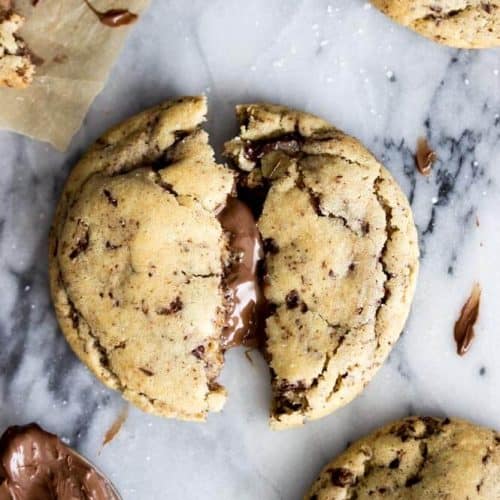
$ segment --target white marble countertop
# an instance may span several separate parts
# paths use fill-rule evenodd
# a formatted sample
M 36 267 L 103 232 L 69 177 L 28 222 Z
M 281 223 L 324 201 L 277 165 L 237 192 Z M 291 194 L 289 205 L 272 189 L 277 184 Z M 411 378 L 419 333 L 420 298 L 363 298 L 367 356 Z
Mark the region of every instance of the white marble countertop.
M 459 51 L 437 45 L 391 23 L 361 0 L 156 0 L 133 31 L 105 89 L 95 102 L 68 153 L 60 154 L 48 146 L 7 132 L 0 132 L 0 253 L 0 433 L 7 425 L 36 421 L 65 438 L 109 474 L 126 500 L 187 499 L 299 499 L 322 466 L 349 442 L 391 419 L 415 413 L 459 416 L 500 429 L 500 339 L 498 314 L 500 307 L 500 50 Z M 205 425 L 156 419 L 132 408 L 123 430 L 100 452 L 102 437 L 124 405 L 120 397 L 97 382 L 70 350 L 57 327 L 49 299 L 47 279 L 47 233 L 55 203 L 69 168 L 95 138 L 116 121 L 167 97 L 203 92 L 209 96 L 210 111 L 209 130 L 217 148 L 235 132 L 234 103 L 266 99 L 314 112 L 361 139 L 387 165 L 410 197 L 419 231 L 422 254 L 422 266 L 415 302 L 405 332 L 382 370 L 359 398 L 339 412 L 297 430 L 274 432 L 267 427 L 269 384 L 267 366 L 256 352 L 253 365 L 246 360 L 242 349 L 229 352 L 222 379 L 231 394 L 222 414 L 211 416 Z M 453 324 L 475 281 L 482 283 L 483 295 L 476 339 L 466 357 L 457 356 L 453 339 Z M 423 177 L 415 171 L 413 156 L 418 136 L 427 135 L 439 158 L 431 177 Z

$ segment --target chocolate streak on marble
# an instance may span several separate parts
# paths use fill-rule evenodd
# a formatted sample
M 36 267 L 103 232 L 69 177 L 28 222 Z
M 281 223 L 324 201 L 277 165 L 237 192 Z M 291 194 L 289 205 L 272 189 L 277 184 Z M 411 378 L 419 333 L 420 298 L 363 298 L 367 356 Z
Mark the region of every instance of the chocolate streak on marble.
M 43 430 L 36 423 L 25 426 L 14 426 L 7 429 L 0 439 L 0 499 L 30 500 L 47 500 L 51 499 L 66 500 L 120 500 L 119 496 L 109 481 L 97 471 L 93 465 L 62 442 L 58 437 Z
M 126 9 L 111 9 L 104 11 L 99 11 L 91 4 L 89 0 L 84 0 L 85 3 L 89 8 L 98 18 L 101 23 L 109 27 L 118 27 L 131 24 L 137 21 L 139 15 L 133 13 Z
M 459 319 L 456 321 L 454 329 L 454 336 L 457 346 L 457 353 L 462 357 L 468 351 L 475 336 L 474 327 L 478 317 L 480 304 L 481 292 L 481 287 L 477 282 L 473 288 L 471 294 L 462 308 Z
M 259 262 L 264 256 L 262 241 L 251 211 L 243 202 L 235 198 L 229 197 L 225 206 L 218 216 L 219 222 L 229 237 L 229 245 L 232 257 L 225 276 L 226 291 L 226 300 L 229 307 L 225 326 L 222 335 L 222 343 L 224 350 L 239 345 L 254 347 L 259 345 L 263 319 L 264 299 L 259 283 L 259 279 L 257 271 Z

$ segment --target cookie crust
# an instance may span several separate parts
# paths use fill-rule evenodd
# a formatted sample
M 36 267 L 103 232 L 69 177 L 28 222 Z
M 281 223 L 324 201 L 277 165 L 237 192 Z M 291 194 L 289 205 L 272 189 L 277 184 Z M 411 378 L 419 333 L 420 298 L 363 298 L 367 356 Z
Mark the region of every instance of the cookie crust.
M 490 48 L 500 46 L 500 3 L 496 0 L 444 0 L 440 1 L 408 0 L 371 0 L 374 6 L 397 22 L 412 29 L 422 35 L 439 43 L 459 48 Z
M 355 443 L 322 470 L 320 475 L 306 496 L 305 500 L 389 499 L 395 500 L 440 499 L 491 499 L 500 497 L 500 433 L 461 420 L 426 417 L 410 417 L 403 420 L 392 423 Z
M 225 153 L 232 163 L 248 173 L 243 182 L 252 187 L 267 186 L 267 192 L 258 224 L 264 243 L 267 274 L 264 281 L 264 293 L 269 303 L 270 314 L 266 323 L 266 351 L 271 369 L 273 393 L 271 426 L 276 429 L 298 426 L 306 421 L 320 418 L 347 404 L 360 393 L 383 363 L 400 334 L 410 309 L 417 275 L 419 254 L 416 231 L 408 201 L 388 171 L 356 140 L 317 117 L 283 107 L 265 104 L 238 106 L 237 112 L 241 127 L 240 136 L 226 144 Z
M 109 131 L 97 141 L 71 172 L 59 203 L 50 236 L 50 283 L 55 310 L 62 330 L 74 351 L 102 382 L 119 391 L 129 400 L 143 410 L 163 416 L 192 420 L 204 420 L 209 411 L 219 411 L 225 400 L 225 390 L 215 382 L 224 361 L 219 338 L 226 317 L 222 281 L 226 244 L 216 213 L 233 188 L 234 180 L 231 170 L 215 163 L 207 135 L 200 127 L 205 118 L 206 106 L 204 98 L 186 97 L 145 111 Z

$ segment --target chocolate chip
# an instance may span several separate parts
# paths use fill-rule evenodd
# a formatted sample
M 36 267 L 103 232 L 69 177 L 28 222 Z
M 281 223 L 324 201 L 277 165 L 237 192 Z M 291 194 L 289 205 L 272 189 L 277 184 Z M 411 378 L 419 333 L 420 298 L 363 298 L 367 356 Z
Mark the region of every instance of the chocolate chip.
M 286 305 L 288 309 L 294 309 L 298 307 L 299 306 L 300 298 L 298 292 L 295 290 L 291 290 L 287 295 L 285 299 Z
M 300 306 L 300 310 L 303 314 L 307 312 L 308 312 L 308 307 L 306 303 L 304 302 L 302 302 Z
M 108 201 L 112 206 L 117 207 L 118 203 L 117 199 L 113 197 L 110 191 L 106 189 L 104 189 L 103 192 L 104 196 L 106 197 Z
M 344 487 L 353 484 L 355 480 L 354 474 L 349 470 L 345 468 L 335 468 L 330 470 L 330 478 L 333 485 L 340 487 Z
M 300 151 L 303 140 L 300 134 L 294 133 L 286 134 L 280 137 L 255 141 L 246 141 L 244 148 L 244 154 L 247 159 L 254 162 L 258 161 L 266 154 L 272 151 L 282 151 L 291 156 L 297 155 Z
M 422 477 L 421 477 L 418 475 L 412 475 L 414 476 L 410 476 L 406 481 L 405 486 L 407 487 L 411 487 L 418 483 L 422 481 Z
M 69 255 L 69 259 L 73 260 L 81 253 L 87 249 L 89 245 L 89 233 L 88 226 L 80 220 L 78 222 L 77 230 L 80 234 L 78 238 L 75 246 Z
M 389 463 L 388 467 L 391 469 L 396 469 L 398 468 L 400 464 L 400 460 L 399 458 L 395 458 Z
M 164 307 L 160 308 L 155 312 L 160 315 L 165 315 L 174 314 L 180 311 L 183 307 L 183 303 L 179 296 L 177 296 L 175 300 L 170 303 L 168 307 Z
M 271 254 L 271 255 L 275 255 L 280 252 L 279 251 L 279 247 L 276 241 L 272 238 L 267 238 L 263 240 L 263 245 L 265 252 Z
M 143 372 L 146 375 L 150 377 L 154 375 L 155 374 L 151 371 L 145 368 L 141 367 L 139 367 L 139 370 Z
M 490 3 L 481 3 L 481 6 L 486 13 L 491 14 L 492 10 L 492 7 Z
M 202 345 L 199 346 L 191 351 L 192 354 L 197 358 L 201 360 L 203 359 L 203 356 L 205 352 L 205 347 Z

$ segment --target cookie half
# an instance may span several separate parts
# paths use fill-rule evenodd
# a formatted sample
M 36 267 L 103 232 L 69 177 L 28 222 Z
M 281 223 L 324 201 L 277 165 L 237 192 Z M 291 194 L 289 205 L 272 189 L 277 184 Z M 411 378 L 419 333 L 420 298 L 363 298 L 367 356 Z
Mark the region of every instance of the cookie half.
M 237 113 L 241 126 L 240 136 L 225 145 L 225 154 L 242 173 L 239 180 L 239 195 L 254 207 L 265 250 L 265 272 L 263 288 L 268 304 L 265 351 L 270 364 L 274 397 L 270 424 L 277 429 L 301 425 L 306 421 L 322 417 L 347 404 L 360 393 L 383 363 L 400 334 L 410 309 L 418 270 L 419 253 L 416 230 L 408 201 L 388 171 L 356 140 L 315 116 L 275 105 L 258 104 L 238 106 Z
M 225 400 L 225 390 L 215 381 L 223 364 L 222 334 L 229 308 L 225 283 L 226 264 L 230 256 L 229 243 L 217 216 L 233 189 L 234 175 L 229 169 L 216 163 L 205 132 L 199 127 L 205 119 L 206 105 L 204 98 L 188 97 L 166 103 L 137 115 L 102 136 L 71 172 L 61 197 L 50 236 L 50 282 L 55 310 L 62 330 L 77 355 L 106 385 L 122 392 L 125 397 L 143 410 L 164 416 L 192 420 L 204 420 L 209 411 L 219 411 Z
M 35 71 L 35 66 L 32 60 L 32 57 L 24 42 L 16 33 L 20 29 L 24 22 L 24 18 L 18 14 L 9 9 L 5 8 L 0 5 L 0 87 L 23 88 L 27 87 L 32 81 Z
M 374 6 L 397 22 L 434 41 L 454 47 L 463 48 L 488 48 L 500 46 L 500 3 L 496 0 L 444 0 L 439 1 L 413 0 L 371 0 Z
M 306 496 L 306 500 L 388 499 L 393 500 L 481 499 L 488 500 L 500 498 L 500 433 L 464 421 L 423 417 L 411 417 L 401 421 L 393 423 L 358 441 L 325 468 Z

